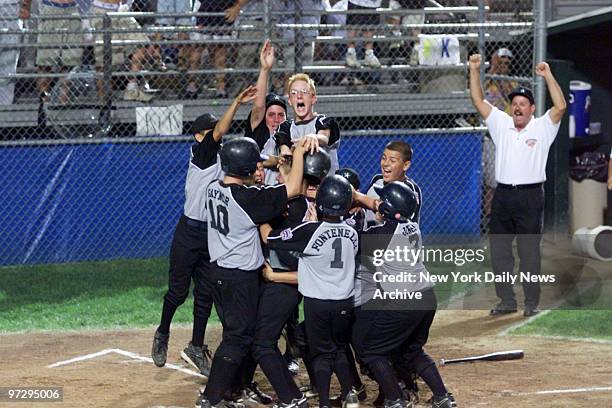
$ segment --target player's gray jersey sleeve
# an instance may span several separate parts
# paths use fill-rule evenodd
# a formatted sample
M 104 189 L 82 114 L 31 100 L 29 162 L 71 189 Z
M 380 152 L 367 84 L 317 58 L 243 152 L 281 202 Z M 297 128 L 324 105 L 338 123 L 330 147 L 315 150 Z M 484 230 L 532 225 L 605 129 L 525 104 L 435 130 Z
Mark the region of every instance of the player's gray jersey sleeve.
M 219 181 L 211 183 L 207 190 L 207 210 L 209 218 L 208 236 L 209 250 L 212 261 L 225 268 L 235 268 L 245 270 L 254 270 L 259 268 L 264 261 L 258 230 L 258 224 L 273 218 L 283 212 L 287 206 L 286 188 L 282 186 L 267 188 L 248 187 L 234 184 L 227 185 Z
M 207 221 L 206 203 L 206 188 L 212 182 L 222 177 L 222 173 L 219 156 L 215 153 L 215 160 L 203 168 L 198 166 L 193 160 L 194 156 L 192 151 L 192 159 L 190 160 L 185 183 L 185 192 L 184 215 L 192 219 L 202 221 Z
M 268 245 L 270 249 L 292 251 L 296 251 L 303 253 L 310 239 L 318 227 L 319 222 L 311 221 L 313 222 L 305 222 L 291 228 L 279 229 L 271 231 L 268 237 Z

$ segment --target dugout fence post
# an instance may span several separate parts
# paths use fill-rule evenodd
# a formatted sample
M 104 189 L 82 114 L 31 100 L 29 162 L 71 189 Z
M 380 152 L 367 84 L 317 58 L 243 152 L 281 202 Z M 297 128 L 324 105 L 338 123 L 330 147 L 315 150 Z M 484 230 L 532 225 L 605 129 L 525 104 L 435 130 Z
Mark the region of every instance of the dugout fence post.
M 294 72 L 302 72 L 302 60 L 304 45 L 304 35 L 303 30 L 300 26 L 300 28 L 293 28 L 294 34 L 295 51 L 294 54 Z M 300 25 L 302 21 L 303 11 L 303 5 L 301 1 L 295 1 L 295 23 Z
M 112 19 L 106 12 L 103 17 L 103 73 L 102 77 L 103 83 L 102 88 L 104 93 L 102 102 L 103 102 L 98 122 L 100 129 L 108 129 L 111 123 L 112 97 Z
M 487 57 L 486 53 L 485 40 L 485 31 L 483 25 L 485 22 L 485 5 L 484 0 L 478 0 L 478 15 L 477 15 L 479 27 L 478 30 L 478 52 L 482 57 L 483 62 L 480 67 L 480 75 L 481 81 L 484 81 L 485 75 L 485 62 Z
M 263 18 L 264 26 L 264 39 L 271 39 L 271 1 L 269 0 L 265 0 L 263 1 L 264 9 L 264 14 Z
M 534 0 L 534 18 L 535 22 L 534 33 L 534 49 L 532 73 L 534 79 L 536 106 L 536 116 L 540 116 L 546 112 L 546 91 L 544 78 L 535 74 L 535 67 L 538 63 L 546 60 L 547 37 L 546 16 L 546 0 Z

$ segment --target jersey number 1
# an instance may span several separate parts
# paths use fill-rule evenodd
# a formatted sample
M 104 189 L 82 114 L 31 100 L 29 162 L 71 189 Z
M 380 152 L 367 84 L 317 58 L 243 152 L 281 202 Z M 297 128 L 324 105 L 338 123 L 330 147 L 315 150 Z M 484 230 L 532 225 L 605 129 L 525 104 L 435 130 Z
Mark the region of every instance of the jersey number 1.
M 334 258 L 331 263 L 330 266 L 332 268 L 343 268 L 342 253 L 342 243 L 341 238 L 337 238 L 333 241 L 332 246 L 333 250 L 334 248 Z
M 212 200 L 209 200 L 210 218 L 210 227 L 216 230 L 223 235 L 227 236 L 229 231 L 228 220 L 228 215 L 227 208 L 221 204 L 217 205 L 216 210 L 216 217 L 215 219 L 214 208 Z

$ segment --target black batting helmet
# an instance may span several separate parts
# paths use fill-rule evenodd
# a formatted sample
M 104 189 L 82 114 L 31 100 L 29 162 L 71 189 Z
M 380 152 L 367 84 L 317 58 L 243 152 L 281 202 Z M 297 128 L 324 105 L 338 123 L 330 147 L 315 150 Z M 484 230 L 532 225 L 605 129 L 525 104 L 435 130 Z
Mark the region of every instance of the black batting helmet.
M 243 137 L 239 137 L 231 140 L 223 144 L 220 153 L 221 165 L 222 169 L 227 175 L 243 177 L 247 177 L 253 174 L 257 167 L 257 163 L 268 158 L 261 155 L 257 143 L 252 139 Z
M 312 179 L 318 183 L 319 183 L 325 178 L 329 171 L 331 166 L 331 161 L 330 157 L 328 153 L 321 149 L 313 154 L 307 154 L 304 159 L 304 177 Z
M 359 190 L 360 186 L 360 179 L 358 174 L 354 169 L 350 168 L 344 168 L 336 170 L 335 174 L 343 177 L 348 180 L 355 190 Z
M 323 179 L 319 187 L 316 198 L 316 208 L 318 213 L 322 216 L 341 216 L 346 214 L 350 209 L 352 202 L 352 189 L 350 183 L 343 177 L 336 175 L 332 175 Z
M 405 221 L 411 218 L 415 211 L 418 205 L 416 195 L 405 183 L 399 181 L 395 181 L 385 185 L 384 187 L 375 186 L 374 189 L 382 201 L 377 209 L 386 219 L 400 221 Z M 399 219 L 396 215 L 399 214 Z

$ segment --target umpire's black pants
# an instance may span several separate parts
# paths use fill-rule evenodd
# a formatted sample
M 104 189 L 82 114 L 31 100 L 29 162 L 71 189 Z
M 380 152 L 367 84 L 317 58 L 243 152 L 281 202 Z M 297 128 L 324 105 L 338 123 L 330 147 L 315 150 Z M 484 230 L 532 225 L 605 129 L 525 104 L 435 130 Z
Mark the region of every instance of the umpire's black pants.
M 235 380 L 242 361 L 251 349 L 256 322 L 259 296 L 259 270 L 248 271 L 224 268 L 213 263 L 211 276 L 213 281 L 213 297 L 223 328 L 222 340 L 215 353 L 207 386 L 204 393 L 208 400 L 214 405 L 221 401 L 225 392 L 231 388 Z
M 292 315 L 300 300 L 300 296 L 296 285 L 270 282 L 264 282 L 262 287 L 257 315 L 255 333 L 253 343 L 253 355 L 276 392 L 281 402 L 290 403 L 292 399 L 301 397 L 301 393 L 288 369 L 287 364 L 278 347 L 278 343 L 284 325 Z
M 520 260 L 519 272 L 529 272 L 533 275 L 540 275 L 541 266 L 540 249 L 540 244 L 543 225 L 544 193 L 543 186 L 539 184 L 529 188 L 511 189 L 498 186 L 493 197 L 490 225 L 490 238 L 492 265 L 494 274 L 501 275 L 505 272 L 513 273 L 515 264 L 512 246 L 515 234 L 517 237 L 518 256 Z M 511 282 L 495 283 L 497 297 L 501 299 L 503 307 L 516 308 L 516 301 Z M 540 296 L 540 283 L 522 281 L 525 298 L 525 306 L 535 308 L 539 304 Z
M 189 293 L 190 283 L 194 280 L 194 318 L 208 320 L 213 304 L 211 283 L 210 279 L 211 267 L 207 239 L 207 224 L 203 222 L 192 220 L 182 214 L 176 227 L 171 246 L 169 259 L 170 263 L 168 290 L 163 299 L 175 309 L 184 303 Z

